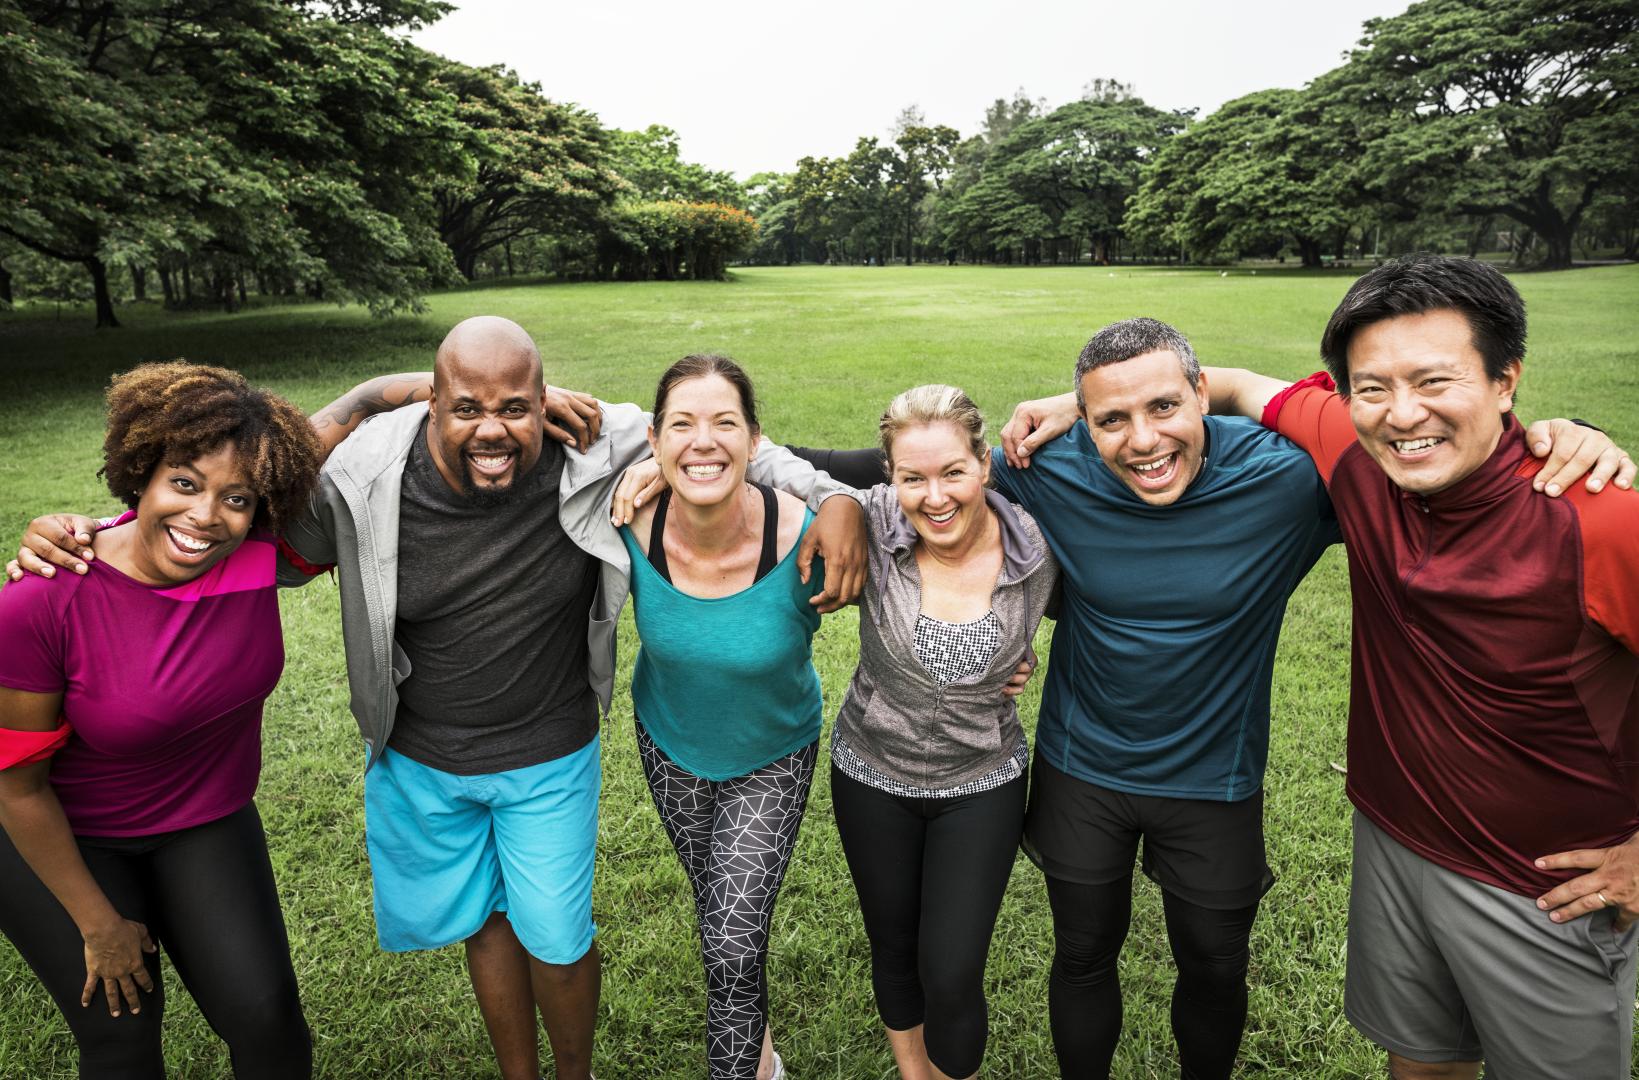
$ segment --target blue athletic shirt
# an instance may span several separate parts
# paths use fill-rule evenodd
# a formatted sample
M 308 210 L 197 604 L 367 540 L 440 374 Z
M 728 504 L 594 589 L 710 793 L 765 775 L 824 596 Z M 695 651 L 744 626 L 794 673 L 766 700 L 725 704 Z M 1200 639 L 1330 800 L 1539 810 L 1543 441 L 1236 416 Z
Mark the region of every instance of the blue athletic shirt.
M 627 526 L 619 531 L 630 555 L 634 618 L 641 644 L 632 679 L 633 709 L 654 743 L 676 764 L 705 780 L 720 781 L 746 775 L 818 740 L 822 722 L 821 685 L 811 659 L 811 642 L 821 615 L 807 601 L 823 589 L 823 563 L 815 559 L 808 584 L 801 581 L 796 565 L 799 543 L 762 579 L 740 591 L 721 598 L 696 598 L 682 592 L 656 572 Z M 815 515 L 805 510 L 804 533 Z
M 1054 767 L 1085 781 L 1127 793 L 1234 802 L 1259 790 L 1267 761 L 1271 678 L 1280 626 L 1289 596 L 1326 547 L 1341 538 L 1320 476 L 1306 451 L 1248 419 L 1206 416 L 1207 450 L 1200 473 L 1176 503 L 1163 507 L 1148 506 L 1101 461 L 1085 422 L 1035 452 L 1028 470 L 1011 470 L 999 449 L 992 452 L 994 487 L 1034 515 L 1061 567 L 1064 597 L 1054 636 L 1037 730 L 1038 753 Z

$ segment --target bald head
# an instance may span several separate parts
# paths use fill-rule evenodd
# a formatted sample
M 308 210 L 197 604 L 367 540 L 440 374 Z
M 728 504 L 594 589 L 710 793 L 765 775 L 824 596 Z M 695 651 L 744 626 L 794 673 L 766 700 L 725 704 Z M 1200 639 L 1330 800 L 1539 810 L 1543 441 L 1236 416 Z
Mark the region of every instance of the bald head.
M 495 380 L 511 383 L 527 378 L 529 389 L 538 395 L 543 388 L 541 360 L 537 347 L 528 333 L 516 322 L 497 316 L 478 316 L 461 321 L 445 336 L 436 353 L 434 368 L 434 384 L 435 396 L 451 378 Z
M 517 324 L 504 318 L 485 316 L 465 320 L 452 329 L 437 350 L 434 372 L 434 394 L 429 413 L 428 444 L 435 466 L 451 488 L 480 504 L 498 505 L 512 499 L 520 490 L 517 481 L 533 469 L 542 455 L 544 432 L 544 385 L 539 353 L 530 336 Z

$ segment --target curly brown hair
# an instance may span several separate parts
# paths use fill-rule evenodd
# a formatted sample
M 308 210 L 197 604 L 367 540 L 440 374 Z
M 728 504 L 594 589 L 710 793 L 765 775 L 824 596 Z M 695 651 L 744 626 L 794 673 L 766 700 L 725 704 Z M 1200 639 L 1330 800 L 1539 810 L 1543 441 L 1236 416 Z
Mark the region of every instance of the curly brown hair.
M 258 500 L 255 522 L 278 530 L 305 509 L 321 464 L 319 443 L 306 417 L 281 397 L 251 386 L 236 372 L 218 367 L 176 361 L 144 364 L 113 378 L 107 393 L 108 420 L 102 470 L 111 492 L 134 509 L 154 470 L 164 464 L 187 464 L 232 442 Z

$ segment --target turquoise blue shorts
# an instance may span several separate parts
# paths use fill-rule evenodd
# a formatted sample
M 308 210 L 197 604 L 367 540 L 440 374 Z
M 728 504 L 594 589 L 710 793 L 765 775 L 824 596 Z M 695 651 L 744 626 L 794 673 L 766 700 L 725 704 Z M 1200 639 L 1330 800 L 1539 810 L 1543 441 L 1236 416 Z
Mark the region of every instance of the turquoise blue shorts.
M 584 749 L 539 765 L 499 773 L 462 776 L 427 767 L 388 748 L 365 775 L 367 845 L 374 881 L 374 907 L 380 946 L 389 952 L 439 948 L 472 937 L 495 911 L 505 912 L 521 944 L 542 963 L 571 964 L 586 954 L 596 933 L 591 910 L 600 784 L 600 741 L 596 736 Z

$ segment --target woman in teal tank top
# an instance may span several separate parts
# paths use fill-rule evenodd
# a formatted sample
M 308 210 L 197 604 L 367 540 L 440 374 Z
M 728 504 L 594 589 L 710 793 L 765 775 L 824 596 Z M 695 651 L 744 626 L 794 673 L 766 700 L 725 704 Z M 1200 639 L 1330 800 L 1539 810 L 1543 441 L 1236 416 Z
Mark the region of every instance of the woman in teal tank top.
M 766 963 L 769 923 L 811 788 L 822 718 L 821 687 L 811 659 L 811 640 L 821 618 L 808 601 L 821 589 L 820 574 L 801 582 L 796 548 L 813 515 L 794 497 L 746 483 L 746 468 L 759 438 L 752 384 L 736 363 L 719 356 L 689 356 L 671 366 L 660 381 L 649 440 L 670 491 L 640 509 L 621 535 L 631 555 L 635 620 L 641 642 L 632 688 L 639 746 L 651 795 L 693 887 L 707 979 L 707 1057 L 712 1080 L 773 1080 L 784 1073 L 767 1028 Z

